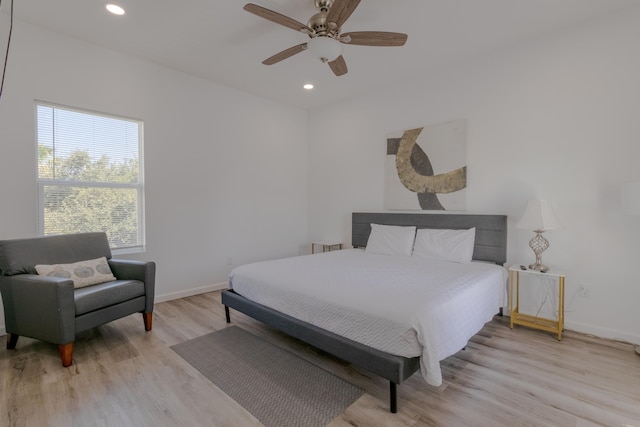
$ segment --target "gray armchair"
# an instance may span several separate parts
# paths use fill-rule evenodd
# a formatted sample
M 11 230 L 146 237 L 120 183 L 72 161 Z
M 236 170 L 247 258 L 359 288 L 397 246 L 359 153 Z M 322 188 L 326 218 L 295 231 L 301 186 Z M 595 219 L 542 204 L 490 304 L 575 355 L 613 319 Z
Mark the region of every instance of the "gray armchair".
M 15 349 L 19 336 L 25 336 L 52 343 L 58 344 L 63 366 L 68 368 L 72 363 L 73 346 L 76 334 L 136 312 L 142 313 L 146 331 L 151 331 L 155 281 L 155 263 L 138 261 L 112 259 L 108 240 L 105 233 L 83 233 L 68 235 L 61 235 L 0 241 L 0 287 L 4 308 L 8 349 Z M 66 264 L 103 257 L 107 259 L 112 273 L 116 280 L 80 288 L 74 288 L 74 281 L 67 278 L 36 274 L 35 266 L 41 264 Z

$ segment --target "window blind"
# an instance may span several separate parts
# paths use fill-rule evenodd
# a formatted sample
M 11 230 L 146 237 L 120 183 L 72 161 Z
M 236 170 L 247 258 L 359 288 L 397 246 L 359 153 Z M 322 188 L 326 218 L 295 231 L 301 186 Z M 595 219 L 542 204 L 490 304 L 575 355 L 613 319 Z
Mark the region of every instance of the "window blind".
M 37 103 L 37 179 L 39 202 L 39 234 L 43 235 L 98 231 L 106 232 L 113 249 L 130 249 L 139 250 L 144 247 L 144 198 L 142 150 L 142 121 L 112 116 L 44 103 Z

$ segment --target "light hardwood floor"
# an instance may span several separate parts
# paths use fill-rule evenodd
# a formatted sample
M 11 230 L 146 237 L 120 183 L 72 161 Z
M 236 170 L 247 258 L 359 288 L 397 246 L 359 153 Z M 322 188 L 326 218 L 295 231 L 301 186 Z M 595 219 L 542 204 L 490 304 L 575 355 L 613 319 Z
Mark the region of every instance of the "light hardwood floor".
M 232 310 L 233 323 L 301 356 L 363 388 L 367 392 L 342 414 L 331 422 L 330 427 L 352 426 L 640 426 L 640 360 L 631 345 L 591 337 L 567 331 L 560 343 L 550 334 L 521 327 L 509 330 L 507 318 L 496 318 L 471 340 L 467 348 L 442 362 L 444 383 L 440 388 L 429 387 L 418 373 L 399 386 L 399 410 L 397 414 L 388 413 L 388 382 L 368 374 L 271 329 Z M 79 335 L 75 346 L 73 366 L 65 369 L 61 366 L 56 346 L 21 337 L 16 350 L 0 349 L 0 426 L 260 426 L 259 422 L 171 350 L 171 345 L 226 327 L 219 291 L 155 305 L 153 331 L 145 333 L 141 315 L 133 315 Z

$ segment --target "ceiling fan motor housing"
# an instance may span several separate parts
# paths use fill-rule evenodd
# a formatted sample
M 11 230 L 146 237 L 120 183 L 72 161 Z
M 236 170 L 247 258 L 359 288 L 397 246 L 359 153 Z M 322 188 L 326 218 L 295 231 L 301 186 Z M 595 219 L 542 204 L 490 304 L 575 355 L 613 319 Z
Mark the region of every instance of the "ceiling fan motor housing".
M 310 18 L 307 25 L 313 30 L 314 34 L 309 37 L 322 36 L 328 36 L 334 38 L 338 37 L 338 29 L 335 23 L 331 22 L 327 22 L 327 12 L 319 12 Z

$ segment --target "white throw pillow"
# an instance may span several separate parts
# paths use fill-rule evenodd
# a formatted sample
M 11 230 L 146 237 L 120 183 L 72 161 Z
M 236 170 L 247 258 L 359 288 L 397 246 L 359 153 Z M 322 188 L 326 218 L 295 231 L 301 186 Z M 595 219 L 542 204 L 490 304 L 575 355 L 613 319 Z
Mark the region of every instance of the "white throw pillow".
M 428 258 L 441 259 L 461 263 L 466 263 L 471 262 L 474 248 L 475 238 L 475 227 L 467 230 L 433 229 L 421 229 L 417 230 L 413 254 L 414 256 Z
M 376 224 L 371 224 L 371 232 L 369 236 L 365 252 L 374 254 L 393 255 L 403 255 L 410 256 L 412 252 L 415 238 L 416 226 L 391 226 Z
M 75 289 L 106 282 L 116 280 L 111 271 L 105 256 L 97 259 L 76 262 L 71 264 L 40 265 L 36 265 L 35 268 L 38 274 L 65 278 L 73 280 Z

